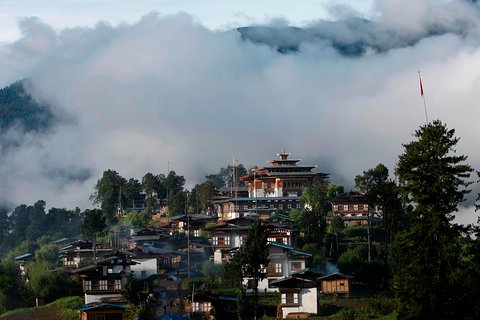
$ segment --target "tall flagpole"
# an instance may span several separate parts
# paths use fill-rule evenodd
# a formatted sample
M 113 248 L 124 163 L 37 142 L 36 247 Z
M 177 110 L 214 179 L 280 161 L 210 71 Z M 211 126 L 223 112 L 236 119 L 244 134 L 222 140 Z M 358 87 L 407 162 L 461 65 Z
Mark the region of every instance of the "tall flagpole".
M 427 125 L 429 121 L 428 120 L 427 109 L 426 104 L 425 97 L 423 89 L 422 81 L 420 73 L 420 71 L 418 71 L 420 86 L 420 93 L 423 100 L 425 115 L 426 119 L 426 123 Z

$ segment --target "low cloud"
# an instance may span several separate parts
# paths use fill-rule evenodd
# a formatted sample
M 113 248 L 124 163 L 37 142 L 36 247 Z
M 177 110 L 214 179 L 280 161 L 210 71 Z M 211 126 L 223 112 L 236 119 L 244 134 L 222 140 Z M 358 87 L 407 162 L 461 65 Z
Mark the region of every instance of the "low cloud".
M 247 40 L 238 31 L 216 32 L 207 29 L 187 15 L 161 16 L 155 13 L 148 14 L 134 24 L 123 24 L 116 27 L 100 22 L 93 28 L 70 28 L 57 33 L 37 18 L 26 18 L 20 21 L 22 36 L 19 40 L 0 47 L 0 85 L 5 86 L 23 77 L 31 80 L 33 97 L 47 103 L 65 120 L 46 134 L 25 136 L 18 148 L 2 151 L 0 162 L 0 202 L 16 205 L 44 199 L 48 205 L 85 208 L 92 205 L 88 199 L 96 181 L 106 169 L 114 169 L 124 176 L 140 179 L 146 172 L 165 173 L 168 167 L 185 176 L 190 186 L 231 162 L 232 148 L 239 161 L 247 167 L 263 164 L 284 148 L 305 163 L 318 165 L 318 171 L 331 172 L 331 181 L 353 187 L 353 176 L 382 162 L 393 171 L 397 156 L 403 152 L 401 144 L 411 141 L 413 131 L 425 122 L 424 107 L 420 97 L 417 71 L 421 68 L 429 119 L 440 118 L 461 137 L 457 150 L 469 156 L 468 162 L 478 169 L 480 157 L 476 147 L 480 133 L 475 129 L 479 112 L 480 91 L 476 90 L 480 81 L 479 10 L 477 5 L 460 1 L 441 3 L 430 1 L 426 3 L 379 1 L 375 18 L 368 21 L 353 17 L 355 12 L 346 8 L 336 8 L 342 20 L 313 22 L 302 32 L 302 39 L 295 39 L 295 32 L 278 25 L 268 26 L 279 38 L 297 42 L 297 51 L 281 54 L 273 43 Z M 362 47 L 354 54 L 343 51 L 338 43 Z M 397 14 L 401 4 L 405 14 Z M 470 213 L 472 220 L 476 220 L 475 213 Z M 288 30 L 284 38 L 281 30 Z

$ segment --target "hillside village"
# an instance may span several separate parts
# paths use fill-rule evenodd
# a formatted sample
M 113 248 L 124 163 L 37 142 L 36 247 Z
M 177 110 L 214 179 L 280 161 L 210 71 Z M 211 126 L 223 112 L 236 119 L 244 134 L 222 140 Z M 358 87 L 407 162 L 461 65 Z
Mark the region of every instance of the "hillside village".
M 450 215 L 466 192 L 459 187 L 469 184 L 458 178 L 453 185 L 431 183 L 421 178 L 416 183 L 422 186 L 420 198 L 409 175 L 413 172 L 408 161 L 422 156 L 407 153 L 401 156 L 396 172 L 404 183 L 400 185 L 389 177 L 388 169 L 382 163 L 354 177 L 357 189 L 346 192 L 342 186 L 331 183 L 329 173 L 316 172 L 316 165 L 306 164 L 283 150 L 265 164 L 248 170 L 237 164 L 223 169 L 189 191 L 184 189 L 185 179 L 172 171 L 166 176 L 147 173 L 140 182 L 132 178 L 127 180 L 112 170 L 105 171 L 95 186 L 90 200 L 99 207 L 83 211 L 52 208 L 46 214 L 44 201 L 39 201 L 32 206 L 20 205 L 10 214 L 2 213 L 2 270 L 3 310 L 36 305 L 36 310 L 69 298 L 70 319 L 207 319 L 303 318 L 334 319 L 402 318 L 409 312 L 432 312 L 424 302 L 419 302 L 423 294 L 408 302 L 412 294 L 403 297 L 397 288 L 425 288 L 431 285 L 426 269 L 448 279 L 451 271 L 475 279 L 478 275 L 478 226 L 458 226 L 450 223 Z M 443 274 L 445 264 L 431 265 L 431 252 L 443 252 L 452 269 Z M 444 135 L 446 129 L 441 122 L 436 121 L 420 129 Z M 475 314 L 478 310 L 471 305 L 464 309 L 452 309 L 453 314 Z M 461 166 L 455 175 L 467 178 L 472 170 L 469 166 Z M 445 188 L 451 188 L 456 199 L 438 198 Z M 477 292 L 467 282 L 459 292 Z M 436 179 L 449 170 L 430 174 Z M 459 163 L 465 158 L 446 158 L 439 157 Z M 450 235 L 448 239 L 429 243 L 436 238 Z M 421 163 L 436 160 L 428 155 Z M 434 210 L 421 209 L 425 206 L 439 206 Z M 418 309 L 404 309 L 407 304 Z M 433 189 L 438 184 L 442 189 Z
M 321 0 L 305 1 L 58 1 L 24 0 L 0 3 L 0 320 L 183 320 L 187 319 L 436 320 L 480 320 L 480 174 L 478 86 L 480 75 L 480 1 Z
M 214 292 L 201 275 L 207 265 L 225 265 L 245 242 L 253 223 L 259 220 L 267 235 L 268 251 L 268 263 L 264 268 L 264 278 L 258 283 L 257 290 L 262 293 L 278 295 L 279 299 L 274 317 L 306 317 L 320 313 L 319 294 L 348 295 L 355 290 L 355 273 L 343 274 L 338 270 L 335 261 L 338 256 L 338 239 L 330 238 L 331 246 L 336 245 L 335 252 L 313 259 L 318 250 L 308 250 L 307 230 L 299 225 L 294 213 L 312 209 L 312 204 L 305 200 L 304 192 L 317 182 L 328 183 L 329 173 L 315 173 L 316 165 L 305 165 L 298 159 L 291 159 L 290 154 L 283 149 L 275 159 L 267 161 L 267 166 L 253 168 L 248 174 L 241 176 L 233 174 L 232 184 L 227 187 L 216 188 L 204 211 L 197 213 L 189 212 L 187 204 L 185 214 L 171 215 L 165 200 L 155 211 L 147 207 L 146 193 L 140 192 L 124 206 L 117 205 L 115 215 L 120 218 L 141 214 L 146 215 L 143 223 L 128 227 L 115 227 L 104 239 L 81 239 L 62 238 L 51 242 L 59 247 L 57 267 L 68 270 L 69 276 L 80 276 L 85 306 L 79 309 L 82 319 L 90 319 L 92 315 L 105 315 L 105 319 L 123 319 L 129 301 L 125 297 L 125 285 L 134 281 L 139 282 L 156 279 L 156 288 L 148 288 L 143 307 L 150 298 L 155 306 L 155 313 L 198 314 L 211 315 L 222 311 L 222 297 Z M 331 229 L 334 222 L 339 229 L 357 226 L 360 233 L 381 223 L 382 214 L 374 204 L 370 203 L 364 193 L 351 191 L 344 193 L 341 186 L 336 186 L 325 205 L 329 213 L 326 221 Z M 26 252 L 13 258 L 24 280 L 28 282 L 28 265 L 35 256 L 33 252 Z M 245 277 L 242 282 L 246 293 L 253 293 L 252 279 Z M 197 288 L 181 285 L 186 279 L 197 284 Z M 37 306 L 45 303 L 45 297 L 36 297 Z M 367 239 L 363 238 L 360 246 L 367 246 Z M 229 299 L 237 299 L 231 293 Z M 318 225 L 319 230 L 327 230 Z

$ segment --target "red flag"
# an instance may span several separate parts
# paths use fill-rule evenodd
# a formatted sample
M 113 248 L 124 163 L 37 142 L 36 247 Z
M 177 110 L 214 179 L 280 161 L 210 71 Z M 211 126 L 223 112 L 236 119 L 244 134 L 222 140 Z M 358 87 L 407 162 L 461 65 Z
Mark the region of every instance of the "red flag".
M 421 77 L 420 80 L 420 93 L 422 97 L 424 94 L 422 82 Z

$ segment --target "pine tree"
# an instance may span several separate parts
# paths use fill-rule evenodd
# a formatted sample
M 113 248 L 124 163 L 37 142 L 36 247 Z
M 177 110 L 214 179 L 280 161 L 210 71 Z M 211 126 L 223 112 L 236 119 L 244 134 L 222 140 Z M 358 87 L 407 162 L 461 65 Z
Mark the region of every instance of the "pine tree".
M 389 169 L 382 164 L 378 164 L 376 167 L 363 172 L 363 174 L 355 176 L 355 182 L 356 188 L 365 193 L 370 204 L 378 206 L 381 210 L 382 214 L 382 221 L 385 237 L 386 244 L 390 244 L 393 240 L 394 235 L 403 228 L 404 220 L 404 211 L 402 207 L 397 184 L 389 178 Z
M 97 237 L 101 236 L 107 231 L 106 218 L 102 211 L 98 209 L 91 210 L 85 210 L 84 217 L 81 223 L 80 230 L 81 234 L 84 239 L 92 241 L 93 245 L 93 259 L 96 260 L 96 243 Z
M 243 255 L 241 251 L 237 251 L 234 255 L 226 264 L 225 267 L 226 274 L 235 287 L 235 291 L 237 296 L 237 300 L 236 307 L 237 305 L 236 314 L 238 319 L 242 320 L 243 318 L 245 306 L 245 292 L 243 284 L 243 274 L 242 269 L 243 259 Z
M 267 230 L 262 225 L 260 220 L 255 220 L 249 230 L 245 244 L 241 247 L 240 251 L 242 263 L 242 267 L 244 276 L 251 278 L 252 285 L 254 292 L 254 313 L 255 319 L 257 318 L 258 300 L 258 283 L 265 278 L 267 273 L 266 269 L 269 261 L 268 257 L 269 253 L 269 245 L 267 241 Z
M 107 222 L 109 223 L 115 220 L 114 217 L 118 207 L 122 208 L 123 201 L 123 197 L 122 190 L 127 180 L 121 176 L 115 171 L 110 169 L 103 172 L 102 178 L 98 179 L 96 184 L 94 193 L 90 197 L 94 205 L 99 203 L 103 212 L 107 218 Z
M 470 184 L 467 180 L 473 168 L 463 162 L 468 158 L 463 155 L 455 155 L 455 147 L 459 139 L 454 136 L 454 130 L 449 129 L 438 120 L 421 127 L 415 134 L 416 140 L 404 145 L 405 152 L 400 156 L 396 172 L 400 180 L 400 189 L 407 202 L 414 209 L 408 213 L 410 228 L 396 237 L 391 247 L 391 262 L 393 274 L 393 287 L 400 301 L 399 318 L 412 319 L 459 319 L 469 311 L 462 310 L 461 292 L 463 291 L 461 277 L 464 266 L 461 260 L 461 245 L 462 237 L 461 230 L 450 222 L 458 205 L 464 198 L 465 194 L 470 191 L 465 188 Z
M 300 211 L 297 219 L 298 225 L 304 234 L 303 240 L 304 242 L 303 250 L 311 252 L 314 256 L 313 261 L 313 265 L 318 265 L 324 262 L 325 255 L 324 238 L 326 231 L 326 225 L 327 213 L 329 209 L 329 202 L 330 198 L 338 195 L 340 191 L 343 191 L 343 187 L 337 186 L 330 183 L 326 177 L 317 176 L 306 189 L 301 198 L 301 200 L 305 207 Z

